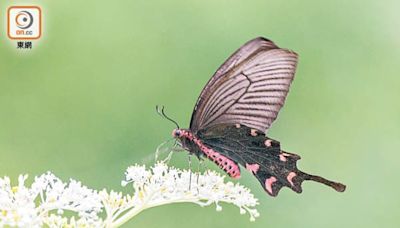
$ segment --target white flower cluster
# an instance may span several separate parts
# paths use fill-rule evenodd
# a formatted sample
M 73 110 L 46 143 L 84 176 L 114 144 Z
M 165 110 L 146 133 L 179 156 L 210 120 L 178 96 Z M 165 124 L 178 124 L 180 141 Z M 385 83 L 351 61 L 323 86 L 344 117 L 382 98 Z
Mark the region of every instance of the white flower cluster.
M 17 227 L 117 227 L 127 222 L 143 210 L 153 207 L 172 203 L 189 202 L 205 206 L 215 203 L 217 211 L 221 211 L 220 201 L 238 206 L 241 214 L 248 212 L 252 221 L 260 215 L 254 208 L 258 203 L 248 189 L 240 185 L 229 182 L 224 183 L 224 177 L 211 171 L 201 174 L 169 167 L 163 163 L 158 163 L 148 171 L 144 166 L 137 165 L 129 167 L 126 172 L 126 180 L 122 182 L 123 185 L 132 184 L 134 191 L 126 196 L 118 192 L 103 190 L 99 192 L 88 188 L 77 181 L 71 179 L 67 184 L 63 182 L 51 173 L 47 173 L 35 178 L 30 187 L 26 186 L 27 175 L 19 175 L 18 186 L 12 186 L 8 177 L 0 178 L 0 227 L 6 226 Z M 64 211 L 69 211 L 73 216 L 64 216 Z
M 58 227 L 69 223 L 76 224 L 86 224 L 90 226 L 96 226 L 100 224 L 102 220 L 97 216 L 102 210 L 103 206 L 100 197 L 96 191 L 87 188 L 79 182 L 72 180 L 67 184 L 62 182 L 59 178 L 48 172 L 36 178 L 30 187 L 24 186 L 28 175 L 20 175 L 18 179 L 18 186 L 11 186 L 9 177 L 0 178 L 0 226 L 25 227 L 40 227 L 46 224 L 52 227 Z M 61 216 L 65 210 L 76 212 L 77 220 L 73 217 L 69 221 Z

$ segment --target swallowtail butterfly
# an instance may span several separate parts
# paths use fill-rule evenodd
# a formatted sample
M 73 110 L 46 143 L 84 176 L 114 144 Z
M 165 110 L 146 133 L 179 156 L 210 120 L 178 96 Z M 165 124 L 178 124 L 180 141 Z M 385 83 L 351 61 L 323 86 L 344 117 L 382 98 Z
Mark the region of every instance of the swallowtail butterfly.
M 239 178 L 241 173 L 240 166 L 244 167 L 255 176 L 269 195 L 276 196 L 282 187 L 286 186 L 298 193 L 302 192 L 301 184 L 305 180 L 310 180 L 325 184 L 340 192 L 345 191 L 345 185 L 303 172 L 298 169 L 296 163 L 300 158 L 300 156 L 282 150 L 279 142 L 266 136 L 266 132 L 277 117 L 279 111 L 284 104 L 291 83 L 294 77 L 299 56 L 294 52 L 287 49 L 280 48 L 270 40 L 260 37 L 249 41 L 240 48 L 227 59 L 211 78 L 202 91 L 198 99 L 193 112 L 189 129 L 174 129 L 172 134 L 189 153 L 194 154 L 200 159 L 204 156 L 214 162 L 232 178 Z

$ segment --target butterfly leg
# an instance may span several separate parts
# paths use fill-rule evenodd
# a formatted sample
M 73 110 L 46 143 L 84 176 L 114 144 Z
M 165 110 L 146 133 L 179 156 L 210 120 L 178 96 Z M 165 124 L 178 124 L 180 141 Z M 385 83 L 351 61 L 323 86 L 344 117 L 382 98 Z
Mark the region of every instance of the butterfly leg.
M 199 160 L 197 172 L 197 183 L 196 181 L 197 185 L 199 181 L 199 176 L 201 167 L 203 163 L 203 160 Z
M 191 184 L 192 180 L 191 182 L 192 177 L 191 166 L 191 156 L 189 153 L 188 157 L 189 171 L 190 174 L 189 179 L 189 190 L 191 190 Z
M 168 155 L 163 161 L 163 163 L 164 163 L 168 164 L 171 159 L 174 152 L 175 151 L 171 151 Z
M 155 161 L 156 162 L 157 162 L 159 155 L 162 153 L 161 148 L 169 141 L 166 141 L 162 143 L 158 146 L 157 146 L 155 154 L 155 159 L 154 157 Z
M 160 155 L 166 153 L 168 151 L 170 151 L 170 153 L 165 160 L 162 161 L 166 162 L 164 161 L 169 161 L 172 155 L 171 152 L 173 152 L 177 151 L 178 142 L 175 140 L 174 144 L 171 146 L 166 144 L 172 141 L 171 140 L 175 139 L 173 138 L 171 139 L 167 140 L 162 143 L 158 146 L 157 145 L 156 151 L 154 156 L 155 162 L 157 162 Z
M 198 163 L 197 172 L 196 182 L 197 190 L 198 194 L 199 192 L 199 187 L 198 189 L 199 183 L 199 179 L 201 166 L 203 165 L 203 160 L 200 159 Z
M 180 143 L 180 142 L 176 140 L 171 150 L 175 152 L 187 151 L 187 149 L 183 147 L 182 143 Z

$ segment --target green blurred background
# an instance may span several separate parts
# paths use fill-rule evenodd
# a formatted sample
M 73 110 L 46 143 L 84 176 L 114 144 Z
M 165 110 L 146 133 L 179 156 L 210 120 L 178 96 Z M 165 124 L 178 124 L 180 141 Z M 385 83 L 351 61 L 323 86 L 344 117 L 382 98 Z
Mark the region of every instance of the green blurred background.
M 303 185 L 304 191 L 301 196 L 285 188 L 276 199 L 269 197 L 249 173 L 245 172 L 239 182 L 251 188 L 260 201 L 259 210 L 262 216 L 251 224 L 247 215 L 240 216 L 238 209 L 226 204 L 222 212 L 216 212 L 214 207 L 202 208 L 188 204 L 170 205 L 149 210 L 136 217 L 127 227 L 366 227 L 400 227 L 399 169 L 400 125 L 400 39 L 399 0 L 371 1 L 354 0 L 324 1 L 244 1 L 222 0 L 184 1 L 173 0 L 165 1 L 133 0 L 113 1 L 2 1 L 0 5 L 3 23 L 0 41 L 0 176 L 8 175 L 15 179 L 19 173 L 28 173 L 32 176 L 50 170 L 65 180 L 71 176 L 94 188 L 100 189 L 104 187 L 123 190 L 120 184 L 125 168 L 131 164 L 144 162 L 161 142 L 169 138 L 173 125 L 157 116 L 154 109 L 156 104 L 165 104 L 168 113 L 183 126 L 188 126 L 192 108 L 203 86 L 221 63 L 234 51 L 246 41 L 257 36 L 264 36 L 273 40 L 280 46 L 292 49 L 301 55 L 298 70 L 286 104 L 269 133 L 270 137 L 280 140 L 284 149 L 302 155 L 298 166 L 304 170 L 343 182 L 349 186 L 345 193 L 338 193 L 324 186 L 308 182 Z M 34 44 L 33 50 L 17 51 L 15 42 L 6 38 L 5 15 L 8 5 L 28 4 L 41 5 L 44 16 L 44 30 L 42 39 Z M 187 168 L 186 153 L 174 154 L 172 165 Z M 207 163 L 207 168 L 216 169 L 215 165 Z

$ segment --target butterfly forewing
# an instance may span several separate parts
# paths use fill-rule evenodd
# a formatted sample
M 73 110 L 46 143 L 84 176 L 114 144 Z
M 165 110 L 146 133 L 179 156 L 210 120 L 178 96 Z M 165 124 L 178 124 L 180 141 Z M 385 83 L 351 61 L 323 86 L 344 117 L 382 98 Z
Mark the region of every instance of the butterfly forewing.
M 207 84 L 203 90 L 197 102 L 192 117 L 190 129 L 195 132 L 200 129 L 219 124 L 235 124 L 239 123 L 263 132 L 265 132 L 276 118 L 279 111 L 283 105 L 291 83 L 295 73 L 297 61 L 297 55 L 291 51 L 277 47 L 273 42 L 263 38 L 257 38 L 250 41 L 237 51 L 220 67 L 212 78 Z

